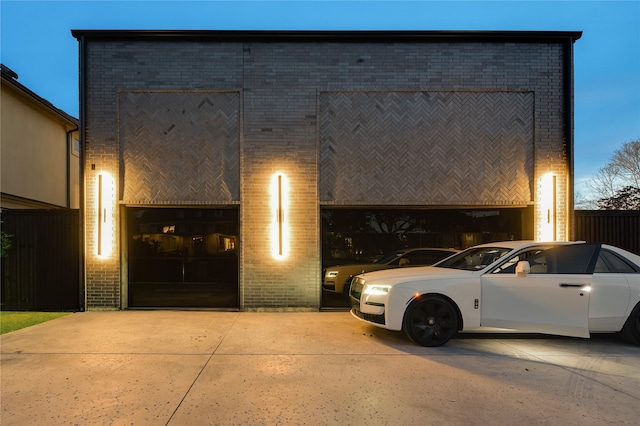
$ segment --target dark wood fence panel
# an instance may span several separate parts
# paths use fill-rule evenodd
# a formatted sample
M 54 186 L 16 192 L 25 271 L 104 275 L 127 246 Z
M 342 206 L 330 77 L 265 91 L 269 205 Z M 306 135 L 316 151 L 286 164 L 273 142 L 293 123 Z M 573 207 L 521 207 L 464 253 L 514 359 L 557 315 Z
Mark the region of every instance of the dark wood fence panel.
M 2 259 L 2 310 L 61 311 L 77 311 L 83 308 L 82 298 L 79 217 L 79 210 L 6 210 L 2 211 L 2 229 L 10 235 L 12 243 L 7 256 Z
M 601 242 L 619 247 L 636 254 L 640 255 L 640 211 L 618 211 L 596 210 L 575 210 L 575 240 L 584 240 L 588 242 Z

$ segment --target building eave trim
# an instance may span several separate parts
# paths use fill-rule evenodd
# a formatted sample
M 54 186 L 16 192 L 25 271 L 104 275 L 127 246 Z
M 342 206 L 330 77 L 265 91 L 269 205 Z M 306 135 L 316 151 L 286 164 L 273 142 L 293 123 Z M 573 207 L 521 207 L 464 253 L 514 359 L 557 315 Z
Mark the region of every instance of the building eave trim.
M 373 30 L 354 30 L 336 31 L 308 30 L 304 31 L 296 30 L 86 30 L 78 29 L 70 31 L 75 38 L 100 39 L 180 39 L 188 40 L 203 39 L 214 41 L 275 41 L 302 42 L 317 41 L 352 42 L 398 42 L 460 41 L 541 42 L 557 42 L 569 39 L 574 41 L 582 37 L 582 31 L 482 31 L 472 30 L 464 31 L 456 30 L 452 31 L 430 30 L 391 31 Z

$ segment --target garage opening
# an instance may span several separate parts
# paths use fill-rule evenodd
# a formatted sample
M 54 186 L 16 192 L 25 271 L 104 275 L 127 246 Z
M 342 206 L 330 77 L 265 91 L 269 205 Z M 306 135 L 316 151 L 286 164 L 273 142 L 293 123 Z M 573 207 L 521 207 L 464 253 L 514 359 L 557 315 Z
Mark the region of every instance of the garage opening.
M 239 309 L 239 278 L 238 241 L 239 217 L 237 208 L 127 208 L 128 307 L 133 308 L 214 308 Z
M 326 207 L 321 209 L 322 227 L 322 278 L 323 282 L 322 307 L 326 309 L 346 309 L 349 305 L 347 293 L 349 287 L 340 283 L 334 287 L 341 291 L 336 291 L 324 282 L 327 268 L 338 265 L 366 265 L 384 261 L 389 255 L 401 250 L 420 248 L 451 248 L 460 250 L 482 243 L 506 240 L 533 239 L 533 206 L 521 208 L 460 209 L 358 208 L 344 208 Z M 402 265 L 389 264 L 389 267 L 397 267 Z M 431 253 L 426 259 L 434 260 Z

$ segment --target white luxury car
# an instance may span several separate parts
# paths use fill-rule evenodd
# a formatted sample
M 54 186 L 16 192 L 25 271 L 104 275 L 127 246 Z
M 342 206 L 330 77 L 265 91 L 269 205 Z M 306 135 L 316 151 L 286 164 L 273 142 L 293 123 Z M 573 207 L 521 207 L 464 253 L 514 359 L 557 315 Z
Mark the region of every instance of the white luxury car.
M 609 245 L 579 242 L 545 243 L 526 241 L 509 241 L 480 245 L 467 249 L 432 266 L 379 271 L 355 276 L 352 282 L 350 294 L 353 315 L 359 319 L 389 330 L 403 330 L 412 341 L 423 346 L 439 346 L 444 344 L 459 331 L 478 331 L 488 328 L 589 338 L 591 333 L 621 333 L 622 337 L 635 344 L 640 344 L 640 256 Z

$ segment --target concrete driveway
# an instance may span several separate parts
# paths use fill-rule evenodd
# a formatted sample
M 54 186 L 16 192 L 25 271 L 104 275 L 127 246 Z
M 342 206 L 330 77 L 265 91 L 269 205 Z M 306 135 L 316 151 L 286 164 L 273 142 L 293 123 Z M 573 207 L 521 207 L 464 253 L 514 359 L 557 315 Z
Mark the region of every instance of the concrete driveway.
M 1 336 L 1 425 L 419 425 L 570 425 L 637 424 L 640 413 L 640 348 L 611 337 L 596 337 L 590 340 L 533 336 L 467 335 L 456 338 L 441 348 L 423 348 L 410 343 L 402 334 L 371 327 L 352 318 L 347 312 L 287 313 L 168 311 L 81 312 Z

